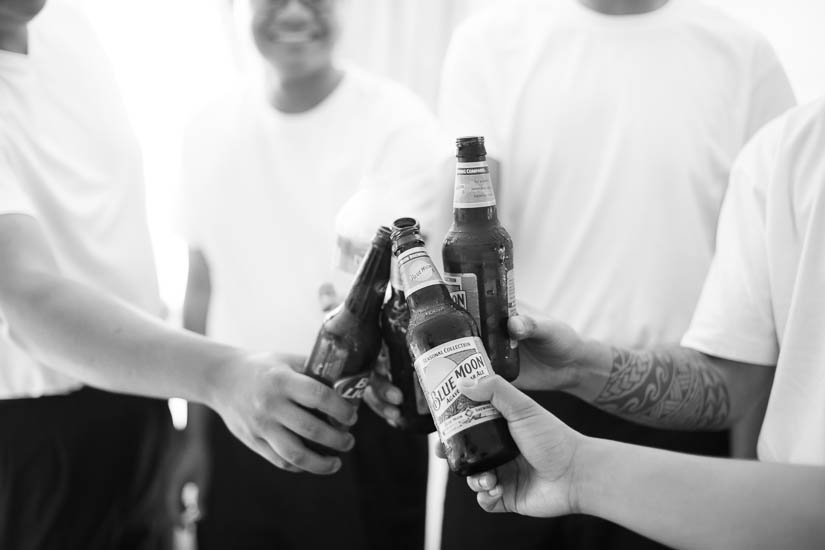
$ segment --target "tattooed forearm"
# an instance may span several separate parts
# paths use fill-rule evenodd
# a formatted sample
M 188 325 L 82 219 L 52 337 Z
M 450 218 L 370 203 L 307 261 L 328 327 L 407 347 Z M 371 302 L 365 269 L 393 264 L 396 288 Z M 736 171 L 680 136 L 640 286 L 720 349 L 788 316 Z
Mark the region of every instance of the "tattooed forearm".
M 717 369 L 700 353 L 682 349 L 651 351 L 633 351 L 614 348 L 612 368 L 606 385 L 593 403 L 608 411 L 634 421 L 653 426 L 681 429 L 718 429 L 725 425 L 730 409 L 730 401 L 726 383 Z

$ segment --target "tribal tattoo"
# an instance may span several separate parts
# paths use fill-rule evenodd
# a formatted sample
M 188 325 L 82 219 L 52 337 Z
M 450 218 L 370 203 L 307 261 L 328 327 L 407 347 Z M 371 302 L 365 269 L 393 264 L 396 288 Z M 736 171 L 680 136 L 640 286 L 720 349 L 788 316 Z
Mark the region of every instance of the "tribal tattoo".
M 647 425 L 680 429 L 720 429 L 724 426 L 730 411 L 730 402 L 726 383 L 716 368 L 701 354 L 688 350 L 633 351 L 613 348 L 613 363 L 607 384 L 593 403 L 610 412 Z

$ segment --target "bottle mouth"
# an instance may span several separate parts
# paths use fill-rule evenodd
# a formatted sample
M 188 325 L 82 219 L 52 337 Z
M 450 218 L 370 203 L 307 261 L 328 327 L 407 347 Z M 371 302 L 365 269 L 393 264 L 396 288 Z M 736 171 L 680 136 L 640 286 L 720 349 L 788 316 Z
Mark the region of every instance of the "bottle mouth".
M 377 230 L 372 242 L 373 244 L 383 248 L 389 245 L 391 238 L 391 229 L 385 226 L 380 226 Z
M 391 234 L 393 254 L 396 254 L 399 247 L 407 244 L 413 241 L 419 241 L 423 243 L 423 240 L 420 234 L 420 224 L 416 219 L 409 217 L 405 217 L 394 220 Z

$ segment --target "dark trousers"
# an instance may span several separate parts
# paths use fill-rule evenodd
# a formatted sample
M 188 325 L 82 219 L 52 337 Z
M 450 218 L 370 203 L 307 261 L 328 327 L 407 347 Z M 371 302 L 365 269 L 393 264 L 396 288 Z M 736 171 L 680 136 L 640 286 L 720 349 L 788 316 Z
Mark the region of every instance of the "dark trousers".
M 363 405 L 360 410 L 358 423 L 353 429 L 357 444 L 352 451 L 342 456 L 342 469 L 330 476 L 291 473 L 276 468 L 235 439 L 218 418 L 211 421 L 212 477 L 205 504 L 205 516 L 198 526 L 198 550 L 371 550 L 419 550 L 423 549 L 427 469 L 427 437 L 406 434 L 390 427 Z
M 474 493 L 467 487 L 465 479 L 450 473 L 448 480 L 442 534 L 442 550 L 461 550 L 467 548 L 497 550 L 503 548 L 510 550 L 555 549 L 616 549 L 661 549 L 665 547 L 608 521 L 585 515 L 573 515 L 557 518 L 532 518 L 509 514 L 488 514 L 478 506 Z M 572 396 L 559 392 L 531 392 L 530 396 L 574 429 L 587 435 L 681 452 L 713 456 L 729 456 L 729 432 L 685 432 L 653 429 L 620 419 L 597 409 Z
M 25 399 L 0 400 L 0 548 L 19 550 L 97 549 L 142 550 L 167 548 L 172 533 L 163 508 L 164 454 L 172 429 L 165 401 L 113 394 L 89 388 L 84 388 L 67 395 Z

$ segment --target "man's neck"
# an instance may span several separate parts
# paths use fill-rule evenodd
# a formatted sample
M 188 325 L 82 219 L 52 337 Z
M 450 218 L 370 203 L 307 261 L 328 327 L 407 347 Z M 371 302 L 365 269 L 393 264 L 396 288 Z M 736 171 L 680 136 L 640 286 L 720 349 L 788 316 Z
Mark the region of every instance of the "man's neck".
M 343 77 L 343 71 L 331 66 L 322 70 L 304 75 L 286 78 L 280 78 L 270 74 L 268 80 L 268 95 L 270 102 L 277 110 L 287 113 L 300 113 L 308 111 L 320 104 L 337 88 Z
M 597 12 L 609 15 L 635 15 L 642 14 L 654 11 L 660 8 L 672 0 L 576 0 L 585 6 Z
M 0 26 L 0 50 L 24 54 L 28 53 L 28 34 L 26 25 L 8 27 Z

